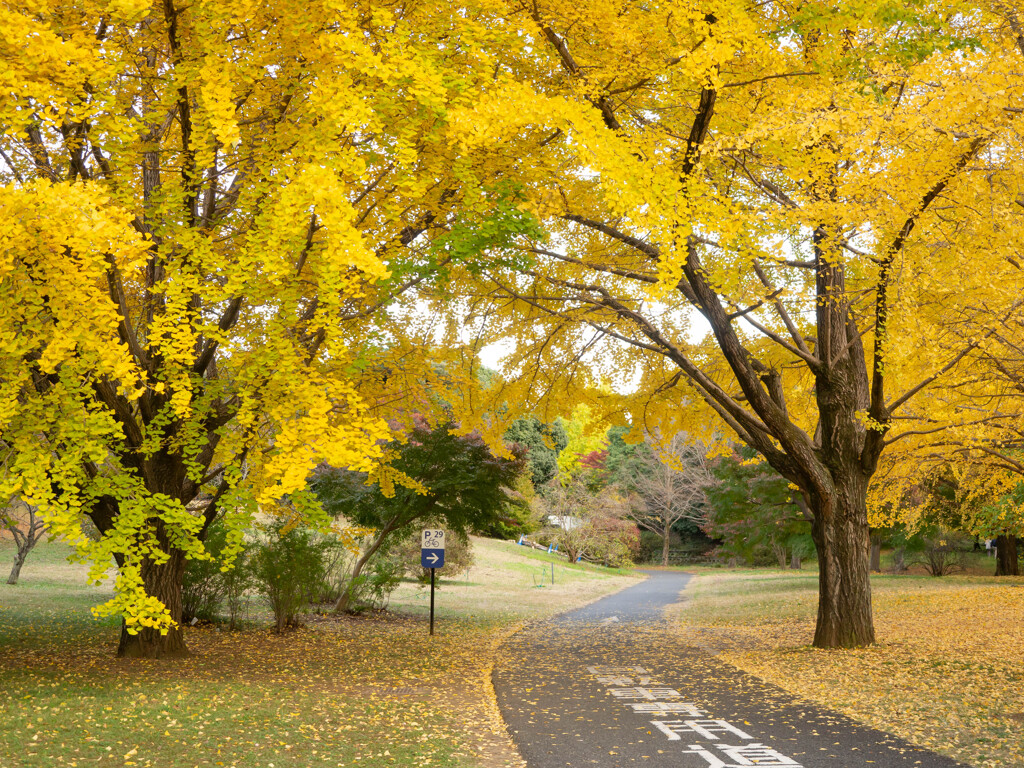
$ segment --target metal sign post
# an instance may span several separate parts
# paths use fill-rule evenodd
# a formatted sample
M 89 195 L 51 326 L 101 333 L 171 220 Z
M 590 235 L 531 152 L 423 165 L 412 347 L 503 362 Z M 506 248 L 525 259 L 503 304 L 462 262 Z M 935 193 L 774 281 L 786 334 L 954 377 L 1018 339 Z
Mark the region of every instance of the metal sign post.
M 434 603 L 435 581 L 435 570 L 444 566 L 445 558 L 445 531 L 437 529 L 426 529 L 422 532 L 421 555 L 421 566 L 430 569 L 431 582 L 430 603 L 430 635 L 434 635 Z

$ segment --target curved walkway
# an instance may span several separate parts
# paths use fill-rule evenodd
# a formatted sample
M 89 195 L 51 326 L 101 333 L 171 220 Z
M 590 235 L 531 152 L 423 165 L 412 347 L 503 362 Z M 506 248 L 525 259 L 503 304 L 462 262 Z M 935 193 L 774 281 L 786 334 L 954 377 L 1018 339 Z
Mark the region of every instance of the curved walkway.
M 783 690 L 768 685 L 686 643 L 669 630 L 662 617 L 664 607 L 677 601 L 690 576 L 677 573 L 652 572 L 646 581 L 576 611 L 531 626 L 514 636 L 502 650 L 493 678 L 499 706 L 515 742 L 530 768 L 586 768 L 642 765 L 652 768 L 735 768 L 757 766 L 803 768 L 964 768 L 961 764 L 792 697 Z

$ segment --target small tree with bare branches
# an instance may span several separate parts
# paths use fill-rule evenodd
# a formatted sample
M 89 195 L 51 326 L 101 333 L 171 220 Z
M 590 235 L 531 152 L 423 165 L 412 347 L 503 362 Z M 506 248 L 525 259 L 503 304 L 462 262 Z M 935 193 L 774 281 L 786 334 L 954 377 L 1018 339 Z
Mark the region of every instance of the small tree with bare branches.
M 706 499 L 705 492 L 713 480 L 707 465 L 705 446 L 699 443 L 690 443 L 685 433 L 676 434 L 662 452 L 648 451 L 640 459 L 631 479 L 631 485 L 638 503 L 633 507 L 632 516 L 639 526 L 663 537 L 662 565 L 666 567 L 669 563 L 670 534 L 675 524 L 684 518 L 698 522 L 703 519 L 702 507 Z
M 12 569 L 7 580 L 8 585 L 17 585 L 20 576 L 20 572 L 29 553 L 45 534 L 47 529 L 47 524 L 36 515 L 36 507 L 15 497 L 11 501 L 6 509 L 0 510 L 0 520 L 6 529 L 11 533 L 17 548 Z

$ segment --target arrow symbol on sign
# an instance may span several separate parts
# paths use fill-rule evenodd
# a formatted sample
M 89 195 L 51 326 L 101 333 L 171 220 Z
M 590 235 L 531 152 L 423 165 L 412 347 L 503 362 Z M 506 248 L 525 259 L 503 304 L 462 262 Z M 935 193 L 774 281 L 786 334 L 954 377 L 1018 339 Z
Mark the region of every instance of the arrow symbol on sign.
M 430 555 L 425 558 L 428 562 L 432 563 L 432 564 L 437 562 L 439 558 L 438 557 L 435 552 L 430 554 Z

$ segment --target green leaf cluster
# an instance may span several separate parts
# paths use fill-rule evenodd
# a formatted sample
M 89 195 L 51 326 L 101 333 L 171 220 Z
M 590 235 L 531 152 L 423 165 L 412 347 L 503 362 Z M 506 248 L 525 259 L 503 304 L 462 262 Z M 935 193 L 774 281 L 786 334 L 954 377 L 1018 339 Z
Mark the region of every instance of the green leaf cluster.
M 515 420 L 504 435 L 506 441 L 523 446 L 526 452 L 526 460 L 532 482 L 535 489 L 542 489 L 558 474 L 558 455 L 568 446 L 568 436 L 560 419 L 550 423 L 542 423 L 536 416 L 525 416 Z
M 757 454 L 747 446 L 737 446 L 732 455 L 718 458 L 712 465 L 712 472 L 717 481 L 707 492 L 706 523 L 702 526 L 706 534 L 719 541 L 722 552 L 754 565 L 772 562 L 772 544 L 796 550 L 802 556 L 810 553 L 813 547 L 810 537 L 810 526 L 793 500 L 793 493 L 786 480 L 766 463 L 755 458 Z
M 389 525 L 396 530 L 410 530 L 415 525 L 437 525 L 462 535 L 481 530 L 501 520 L 504 510 L 513 500 L 510 489 L 525 466 L 521 454 L 508 458 L 496 456 L 478 434 L 458 435 L 456 423 L 446 422 L 434 427 L 420 418 L 403 441 L 394 441 L 387 450 L 390 467 L 417 481 L 428 490 L 425 495 L 407 487 L 396 487 L 394 496 L 387 496 L 376 486 L 367 485 L 368 476 L 364 473 L 321 466 L 310 485 L 326 511 L 335 516 L 343 516 L 357 525 L 379 529 Z

